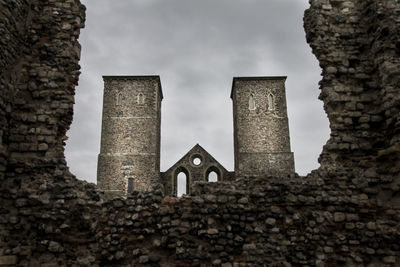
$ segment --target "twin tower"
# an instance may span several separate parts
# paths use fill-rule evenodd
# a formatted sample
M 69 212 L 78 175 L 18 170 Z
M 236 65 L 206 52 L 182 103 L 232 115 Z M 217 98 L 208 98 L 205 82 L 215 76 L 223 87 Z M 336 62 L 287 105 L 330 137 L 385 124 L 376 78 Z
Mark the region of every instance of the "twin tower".
M 178 177 L 182 172 L 185 177 L 185 193 L 190 193 L 192 185 L 197 181 L 211 181 L 210 176 L 213 173 L 218 181 L 227 181 L 242 177 L 271 176 L 288 178 L 294 176 L 294 158 L 290 148 L 290 142 L 285 91 L 285 83 L 286 77 L 238 77 L 233 79 L 231 97 L 233 101 L 234 143 L 234 150 L 235 172 L 229 172 L 206 151 L 199 145 L 195 146 L 175 164 L 165 172 L 160 172 L 160 146 L 161 104 L 163 97 L 161 84 L 159 76 L 103 76 L 104 82 L 104 92 L 101 143 L 101 149 L 98 159 L 98 169 L 97 180 L 99 188 L 107 192 L 118 194 L 125 194 L 134 190 L 147 191 L 161 185 L 166 195 L 177 195 L 179 185 Z

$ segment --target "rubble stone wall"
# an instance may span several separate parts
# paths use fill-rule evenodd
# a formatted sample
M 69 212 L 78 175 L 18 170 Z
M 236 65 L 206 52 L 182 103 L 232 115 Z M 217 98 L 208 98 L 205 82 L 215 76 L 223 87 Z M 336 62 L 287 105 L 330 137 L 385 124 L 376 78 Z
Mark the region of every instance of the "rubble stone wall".
M 400 149 L 399 145 L 400 125 L 400 96 L 399 91 L 400 77 L 399 73 L 400 65 L 399 57 L 400 53 L 400 34 L 399 1 L 383 0 L 352 1 L 338 0 L 312 0 L 310 8 L 306 11 L 304 19 L 308 41 L 321 65 L 323 78 L 320 83 L 321 90 L 320 99 L 324 101 L 324 107 L 330 122 L 331 136 L 324 148 L 320 158 L 321 168 L 331 170 L 337 174 L 363 170 L 367 177 L 388 176 L 398 175 L 400 168 Z
M 313 0 L 305 15 L 306 36 L 322 66 L 321 96 L 331 124 L 331 137 L 320 156 L 321 168 L 304 177 L 289 179 L 243 177 L 234 182 L 198 183 L 190 196 L 179 198 L 163 197 L 160 190 L 146 193 L 135 193 L 127 198 L 105 199 L 95 185 L 76 180 L 68 171 L 63 154 L 63 142 L 72 117 L 73 95 L 79 72 L 79 46 L 77 38 L 84 21 L 84 7 L 76 0 L 9 1 L 0 1 L 0 87 L 1 136 L 0 173 L 0 266 L 284 266 L 400 266 L 400 261 L 399 140 L 399 22 L 400 2 L 388 0 Z
M 156 192 L 152 195 L 139 193 L 126 199 L 115 200 L 106 204 L 96 227 L 97 237 L 96 242 L 101 248 L 100 263 L 129 264 L 137 266 L 142 264 L 168 266 L 253 266 L 364 266 L 371 264 L 378 266 L 393 266 L 398 263 L 399 249 L 397 242 L 400 228 L 397 222 L 399 214 L 395 206 L 378 204 L 374 198 L 360 190 L 361 182 L 357 180 L 344 186 L 335 182 L 329 183 L 318 177 L 309 178 L 306 182 L 292 181 L 283 181 L 282 179 L 246 177 L 233 183 L 227 182 L 212 184 L 204 182 L 197 184 L 191 196 L 178 199 L 168 197 L 164 198 Z
M 23 22 L 28 13 L 29 7 L 27 2 L 21 2 L 17 5 L 11 3 L 11 0 L 10 3 L 1 4 L 2 10 L 0 24 L 1 31 L 0 46 L 1 51 L 0 64 L 0 86 L 1 90 L 0 103 L 0 179 L 3 180 L 8 158 L 8 147 L 9 115 L 11 108 L 13 96 L 12 95 L 15 87 L 16 71 L 18 59 L 22 53 L 24 42 L 24 35 L 27 31 Z

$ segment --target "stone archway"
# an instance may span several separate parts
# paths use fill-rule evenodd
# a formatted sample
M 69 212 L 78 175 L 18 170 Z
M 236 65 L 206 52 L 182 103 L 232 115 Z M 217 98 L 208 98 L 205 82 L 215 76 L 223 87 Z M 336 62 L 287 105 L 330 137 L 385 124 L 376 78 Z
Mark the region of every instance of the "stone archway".
M 189 194 L 190 192 L 191 176 L 189 170 L 188 171 L 186 167 L 180 166 L 175 170 L 173 178 L 173 194 L 174 196 L 178 196 L 179 191 L 178 193 L 179 185 L 178 183 L 179 181 L 178 177 L 182 172 L 185 176 L 185 180 L 186 178 L 185 185 L 185 193 L 183 194 Z
M 205 179 L 203 180 L 208 181 L 210 181 L 210 177 L 209 177 L 212 172 L 216 173 L 217 177 L 217 181 L 222 181 L 223 179 L 222 173 L 220 169 L 218 167 L 214 166 L 210 166 L 205 173 Z

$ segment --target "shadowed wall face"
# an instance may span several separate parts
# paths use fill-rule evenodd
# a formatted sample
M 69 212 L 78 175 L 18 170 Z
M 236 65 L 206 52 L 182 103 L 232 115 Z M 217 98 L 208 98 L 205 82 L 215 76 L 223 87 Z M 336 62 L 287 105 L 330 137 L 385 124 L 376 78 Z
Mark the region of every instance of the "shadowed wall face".
M 78 42 L 79 33 L 85 22 L 85 7 L 78 1 L 68 1 L 64 3 L 55 1 L 1 1 L 0 6 L 0 26 L 1 34 L 0 49 L 1 53 L 0 62 L 0 87 L 1 91 L 0 108 L 0 178 L 8 176 L 18 184 L 37 179 L 31 172 L 44 174 L 40 180 L 49 175 L 55 175 L 61 180 L 69 177 L 64 155 L 64 142 L 67 138 L 66 133 L 72 121 L 75 85 L 78 83 L 79 71 L 80 46 Z M 20 178 L 15 178 L 17 172 Z
M 290 149 L 290 142 L 285 91 L 285 83 L 286 77 L 246 77 L 242 78 L 233 78 L 232 94 L 234 119 L 234 140 L 235 162 L 235 172 L 237 177 L 248 175 L 266 175 L 283 176 L 285 177 L 294 175 L 294 161 L 293 154 Z
M 104 76 L 104 83 L 103 119 L 102 126 L 101 149 L 98 161 L 98 184 L 101 189 L 123 193 L 127 192 L 129 183 L 131 183 L 130 189 L 149 190 L 159 183 L 160 161 L 160 123 L 162 94 L 159 76 Z
M 392 176 L 400 171 L 400 116 L 400 77 L 399 72 L 400 64 L 399 60 L 400 52 L 399 1 L 386 0 L 372 1 L 332 1 L 312 0 L 310 9 L 305 12 L 304 23 L 307 35 L 307 40 L 320 63 L 323 78 L 320 83 L 321 92 L 320 99 L 324 101 L 324 107 L 329 119 L 331 131 L 331 135 L 319 159 L 322 169 L 335 173 L 343 173 L 345 177 L 354 172 L 365 172 L 368 177 L 375 177 L 386 175 Z

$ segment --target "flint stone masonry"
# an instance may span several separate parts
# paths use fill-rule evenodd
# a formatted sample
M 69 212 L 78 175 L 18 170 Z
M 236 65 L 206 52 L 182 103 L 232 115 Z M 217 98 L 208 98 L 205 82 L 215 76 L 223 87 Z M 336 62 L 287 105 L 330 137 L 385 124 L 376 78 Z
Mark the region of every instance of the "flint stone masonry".
M 128 179 L 132 179 L 133 187 L 137 190 L 150 190 L 160 185 L 160 133 L 162 90 L 159 76 L 104 76 L 104 89 L 103 112 L 101 142 L 101 150 L 98 159 L 98 186 L 103 190 L 112 192 L 116 194 L 126 194 L 128 187 Z
M 104 90 L 101 149 L 98 159 L 98 170 L 97 179 L 99 188 L 107 192 L 110 196 L 125 195 L 133 190 L 148 191 L 163 185 L 165 194 L 177 196 L 177 178 L 180 173 L 184 173 L 186 177 L 186 193 L 190 193 L 196 181 L 207 181 L 209 172 L 215 172 L 220 180 L 231 180 L 236 177 L 247 176 L 268 176 L 273 175 L 279 177 L 290 178 L 295 176 L 293 154 L 290 149 L 290 143 L 285 91 L 285 83 L 286 77 L 237 77 L 233 79 L 231 97 L 233 101 L 235 168 L 235 172 L 230 173 L 206 151 L 198 145 L 196 146 L 164 173 L 160 173 L 160 139 L 161 117 L 161 103 L 163 95 L 159 76 L 104 76 Z M 197 159 L 205 158 L 205 164 L 201 163 L 198 167 L 192 162 L 197 149 Z
M 320 63 L 323 78 L 320 82 L 321 93 L 319 98 L 324 101 L 324 107 L 329 119 L 331 131 L 331 136 L 324 148 L 319 160 L 323 169 L 337 173 L 363 172 L 370 177 L 378 177 L 398 175 L 400 171 L 399 159 L 400 153 L 399 112 L 399 84 L 400 80 L 399 69 L 399 56 L 400 52 L 399 33 L 399 1 L 383 0 L 375 1 L 313 0 L 310 7 L 305 14 L 304 21 L 306 28 L 307 40 Z
M 185 155 L 165 172 L 161 173 L 161 179 L 163 182 L 164 191 L 166 195 L 172 195 L 176 196 L 178 188 L 177 185 L 178 183 L 177 178 L 180 172 L 186 174 L 186 194 L 189 194 L 192 190 L 192 186 L 197 182 L 209 181 L 208 180 L 210 172 L 215 172 L 217 176 L 217 181 L 232 181 L 235 177 L 233 172 L 229 172 L 202 147 L 198 143 Z M 196 164 L 195 159 L 198 159 L 198 164 Z
M 286 77 L 237 77 L 233 80 L 231 96 L 233 101 L 234 135 L 235 171 L 235 175 L 239 177 L 252 175 L 257 176 L 274 175 L 272 176 L 294 177 L 294 158 L 290 148 L 289 130 L 286 104 L 285 83 Z
M 322 66 L 321 96 L 331 125 L 332 135 L 321 156 L 321 167 L 301 179 L 282 179 L 274 177 L 240 177 L 235 181 L 211 183 L 197 182 L 190 195 L 181 198 L 165 197 L 160 189 L 149 192 L 135 192 L 127 197 L 105 200 L 104 195 L 95 185 L 78 180 L 68 172 L 63 153 L 65 134 L 71 122 L 74 90 L 79 72 L 79 45 L 76 40 L 84 21 L 84 8 L 77 0 L 0 1 L 0 113 L 0 149 L 0 265 L 5 266 L 400 266 L 399 148 L 399 74 L 399 60 L 400 2 L 386 0 L 346 1 L 311 0 L 304 19 L 307 39 Z M 37 150 L 40 143 L 48 144 L 48 151 Z M 360 116 L 357 125 L 351 115 Z M 360 147 L 351 149 L 353 143 Z

